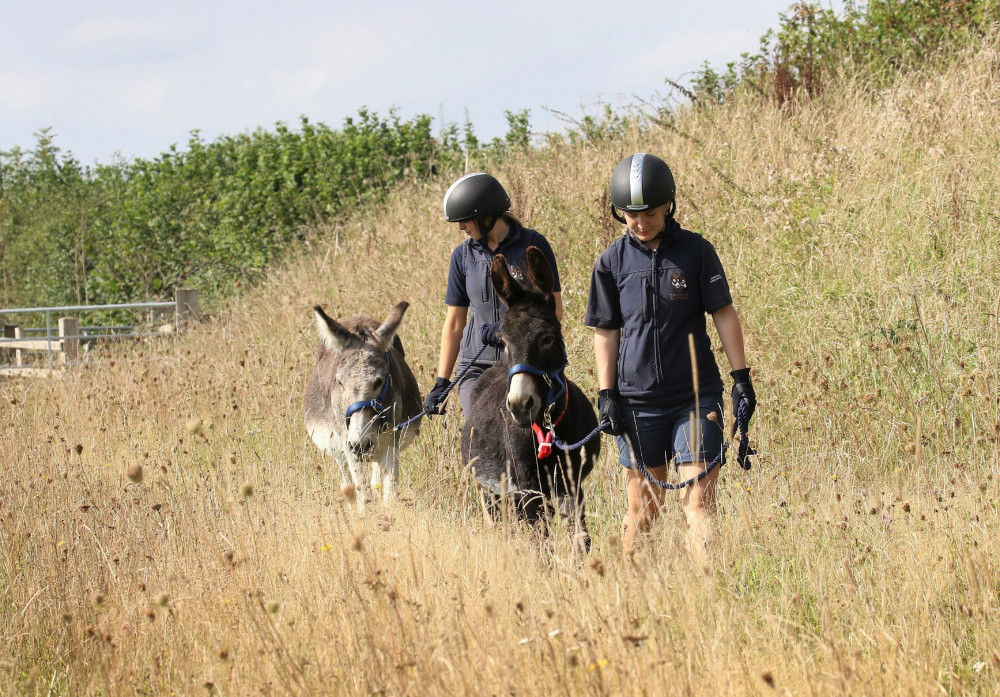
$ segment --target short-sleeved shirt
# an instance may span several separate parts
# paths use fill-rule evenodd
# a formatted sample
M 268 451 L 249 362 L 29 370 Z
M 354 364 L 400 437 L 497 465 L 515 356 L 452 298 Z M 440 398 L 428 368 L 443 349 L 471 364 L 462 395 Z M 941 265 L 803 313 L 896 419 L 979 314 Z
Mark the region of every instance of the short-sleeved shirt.
M 482 324 L 500 321 L 507 311 L 505 303 L 496 295 L 492 282 L 490 272 L 494 256 L 502 253 L 513 277 L 521 282 L 525 279 L 526 261 L 526 250 L 533 245 L 543 253 L 552 268 L 554 281 L 553 292 L 559 292 L 561 288 L 555 257 L 548 242 L 540 233 L 522 226 L 515 221 L 508 219 L 509 232 L 493 252 L 484 244 L 471 238 L 456 247 L 451 258 L 445 300 L 446 305 L 471 308 L 460 347 L 459 360 L 466 363 L 474 358 L 482 346 L 482 342 L 479 331 Z M 496 362 L 500 356 L 500 349 L 488 347 L 475 362 L 488 364 Z
M 690 400 L 694 390 L 688 335 L 693 335 L 697 362 L 700 394 L 720 393 L 723 386 L 706 328 L 706 316 L 732 303 L 729 287 L 721 262 L 713 246 L 700 235 L 683 229 L 671 219 L 657 249 L 653 250 L 634 238 L 628 231 L 600 255 L 594 267 L 584 324 L 591 327 L 620 330 L 617 372 L 617 389 L 624 400 L 638 404 L 668 406 Z

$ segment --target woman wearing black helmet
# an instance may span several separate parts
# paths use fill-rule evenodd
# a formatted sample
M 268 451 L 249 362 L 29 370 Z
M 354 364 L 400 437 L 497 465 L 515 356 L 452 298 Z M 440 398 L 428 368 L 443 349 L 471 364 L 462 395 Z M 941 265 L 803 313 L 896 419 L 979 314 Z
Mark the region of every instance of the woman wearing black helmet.
M 657 480 L 667 479 L 667 464 L 672 460 L 683 481 L 698 475 L 721 450 L 723 442 L 722 405 L 723 384 L 706 329 L 706 313 L 711 315 L 732 372 L 734 405 L 745 399 L 747 422 L 757 403 L 746 362 L 741 324 L 733 303 L 725 273 L 713 246 L 700 235 L 681 228 L 675 219 L 675 182 L 667 163 L 654 155 L 639 153 L 624 158 L 615 168 L 610 183 L 612 216 L 626 225 L 623 236 L 613 242 L 595 263 L 584 324 L 594 328 L 600 418 L 617 441 L 622 466 L 626 468 L 628 510 L 622 521 L 622 543 L 625 554 L 632 555 L 637 534 L 648 531 L 661 510 L 665 490 L 648 483 L 634 462 L 639 461 Z M 720 470 L 717 466 L 706 477 L 681 490 L 690 546 L 701 561 L 710 537 L 716 482 Z
M 424 403 L 424 411 L 429 414 L 443 413 L 442 399 L 457 361 L 461 363 L 460 370 L 476 357 L 483 345 L 487 346 L 466 373 L 458 388 L 463 411 L 468 414 L 472 386 L 477 378 L 501 356 L 502 339 L 497 335 L 499 322 L 506 311 L 506 305 L 494 294 L 490 274 L 493 257 L 502 253 L 515 278 L 522 279 L 527 247 L 537 246 L 548 259 L 554 275 L 554 293 L 557 317 L 562 318 L 561 288 L 555 259 L 548 241 L 536 231 L 525 228 L 510 211 L 510 199 L 500 182 L 488 173 L 476 172 L 464 176 L 453 183 L 446 193 L 443 201 L 445 221 L 458 224 L 458 229 L 467 235 L 467 239 L 456 247 L 451 258 L 445 300 L 447 311 L 442 331 L 437 378 Z

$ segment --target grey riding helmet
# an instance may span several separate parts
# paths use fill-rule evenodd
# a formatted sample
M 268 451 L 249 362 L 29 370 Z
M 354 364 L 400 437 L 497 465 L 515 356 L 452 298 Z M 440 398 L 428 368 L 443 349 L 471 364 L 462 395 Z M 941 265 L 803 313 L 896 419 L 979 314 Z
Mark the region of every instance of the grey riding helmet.
M 622 223 L 626 222 L 619 210 L 629 212 L 642 212 L 668 203 L 667 218 L 671 217 L 675 211 L 675 184 L 673 176 L 667 164 L 657 156 L 645 153 L 637 153 L 621 160 L 613 172 L 610 183 L 611 205 L 612 216 Z
M 459 222 L 475 219 L 482 233 L 488 233 L 495 223 L 497 218 L 511 207 L 511 201 L 506 191 L 496 178 L 483 172 L 474 172 L 461 177 L 450 186 L 443 199 L 444 219 L 449 222 Z M 487 225 L 487 216 L 494 217 Z

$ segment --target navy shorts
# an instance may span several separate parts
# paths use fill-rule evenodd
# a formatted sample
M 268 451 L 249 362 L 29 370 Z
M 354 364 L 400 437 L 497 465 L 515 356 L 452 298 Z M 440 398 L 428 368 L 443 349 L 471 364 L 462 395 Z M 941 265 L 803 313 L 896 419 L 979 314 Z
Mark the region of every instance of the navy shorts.
M 709 463 L 721 452 L 724 440 L 722 397 L 721 393 L 700 398 L 698 405 L 698 413 L 694 420 L 695 401 L 668 408 L 648 406 L 630 406 L 625 402 L 621 402 L 622 434 L 615 438 L 619 451 L 619 461 L 622 466 L 629 469 L 633 468 L 633 457 L 647 468 L 661 466 L 673 460 L 675 468 L 680 465 L 695 462 Z M 693 443 L 695 424 L 700 432 L 700 444 Z M 708 417 L 714 413 L 714 420 Z

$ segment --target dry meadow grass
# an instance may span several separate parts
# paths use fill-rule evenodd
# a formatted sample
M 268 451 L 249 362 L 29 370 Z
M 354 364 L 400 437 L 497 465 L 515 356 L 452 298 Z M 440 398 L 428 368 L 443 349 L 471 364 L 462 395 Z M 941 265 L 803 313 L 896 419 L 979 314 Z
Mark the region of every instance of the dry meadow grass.
M 681 222 L 712 240 L 727 267 L 744 325 L 760 403 L 751 434 L 761 454 L 749 474 L 729 465 L 722 475 L 714 557 L 707 574 L 688 559 L 679 505 L 667 511 L 631 565 L 621 559 L 617 534 L 625 499 L 612 443 L 586 487 L 594 550 L 580 559 L 558 533 L 548 545 L 518 526 L 487 525 L 458 454 L 459 416 L 429 421 L 403 458 L 402 500 L 357 514 L 340 493 L 339 475 L 307 439 L 300 402 L 317 343 L 309 308 L 319 301 L 332 316 L 384 315 L 400 299 L 412 303 L 400 333 L 423 390 L 433 381 L 449 252 L 462 236 L 439 219 L 445 181 L 400 191 L 388 205 L 317 232 L 309 252 L 274 270 L 267 282 L 177 339 L 96 357 L 57 380 L 0 380 L 0 692 L 7 694 L 711 695 L 1000 694 L 1000 555 L 998 551 L 1000 212 L 1000 57 L 996 45 L 969 55 L 944 76 L 916 76 L 875 98 L 849 86 L 780 110 L 754 100 L 681 115 L 671 127 L 630 135 L 624 142 L 546 147 L 495 172 L 509 186 L 518 215 L 551 239 L 562 268 L 571 377 L 594 392 L 591 331 L 581 325 L 591 265 L 618 230 L 604 211 L 606 179 L 622 155 L 644 149 L 664 156 L 676 173 Z

